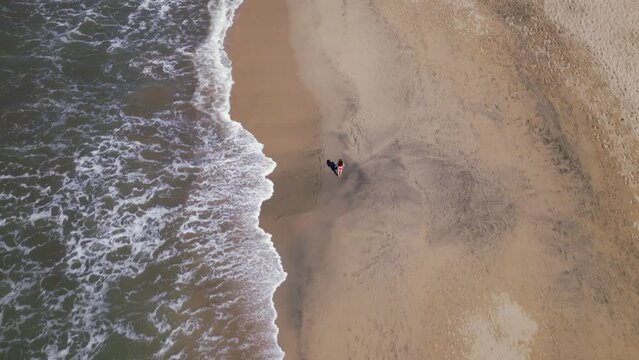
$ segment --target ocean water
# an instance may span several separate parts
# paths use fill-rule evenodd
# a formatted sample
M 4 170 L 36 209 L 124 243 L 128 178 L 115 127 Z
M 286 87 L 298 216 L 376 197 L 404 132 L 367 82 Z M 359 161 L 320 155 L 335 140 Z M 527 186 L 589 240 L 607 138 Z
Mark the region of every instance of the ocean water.
M 0 1 L 0 221 L 0 358 L 141 359 L 277 359 L 284 356 L 276 341 L 272 295 L 285 276 L 269 236 L 258 227 L 260 203 L 272 195 L 272 184 L 265 177 L 276 164 L 263 155 L 261 143 L 228 116 L 232 65 L 223 50 L 223 41 L 240 0 L 84 0 Z

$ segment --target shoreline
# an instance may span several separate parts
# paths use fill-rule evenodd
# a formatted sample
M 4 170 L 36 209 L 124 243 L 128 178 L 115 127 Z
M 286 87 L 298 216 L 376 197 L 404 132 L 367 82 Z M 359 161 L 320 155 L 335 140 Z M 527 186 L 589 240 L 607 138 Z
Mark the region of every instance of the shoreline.
M 272 238 L 288 276 L 274 294 L 280 345 L 289 359 L 364 358 L 628 358 L 639 353 L 632 339 L 639 335 L 633 324 L 639 311 L 639 294 L 634 293 L 639 250 L 631 220 L 638 214 L 637 201 L 627 201 L 632 192 L 607 146 L 610 128 L 599 129 L 597 122 L 614 122 L 615 113 L 604 119 L 598 109 L 615 109 L 614 97 L 600 87 L 591 62 L 578 44 L 565 38 L 538 7 L 460 5 L 455 2 L 397 3 L 388 0 L 340 2 L 279 1 L 267 3 L 245 0 L 229 33 L 227 49 L 233 63 L 232 116 L 264 144 L 264 152 L 279 164 L 269 177 L 274 183 L 274 195 L 261 206 L 260 225 Z M 338 180 L 325 165 L 341 157 L 347 162 L 344 176 Z M 573 73 L 567 72 L 565 63 L 576 65 Z M 545 51 L 532 52 L 529 42 Z M 583 94 L 575 93 L 575 84 L 581 84 Z
M 317 173 L 322 169 L 317 166 L 317 158 L 320 147 L 318 110 L 310 95 L 297 77 L 297 66 L 289 40 L 288 9 L 285 0 L 262 2 L 254 0 L 244 0 L 237 11 L 233 26 L 229 31 L 225 48 L 232 62 L 234 83 L 231 94 L 231 118 L 239 122 L 264 145 L 264 153 L 278 164 L 275 169 L 268 177 L 274 184 L 274 195 L 262 204 L 258 226 L 271 235 L 274 246 L 280 257 L 287 276 L 283 283 L 276 289 L 273 299 L 277 313 L 278 344 L 287 355 L 298 352 L 299 317 L 302 310 L 300 302 L 304 272 L 304 254 L 308 246 L 304 242 L 304 214 L 315 208 L 319 184 Z

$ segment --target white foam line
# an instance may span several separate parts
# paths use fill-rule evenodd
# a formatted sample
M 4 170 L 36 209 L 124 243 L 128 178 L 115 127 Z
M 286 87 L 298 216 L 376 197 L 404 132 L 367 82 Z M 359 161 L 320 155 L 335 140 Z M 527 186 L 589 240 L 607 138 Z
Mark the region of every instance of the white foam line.
M 250 134 L 240 123 L 230 119 L 230 94 L 233 83 L 231 62 L 224 48 L 224 43 L 228 29 L 232 26 L 236 10 L 241 4 L 243 0 L 234 0 L 222 1 L 211 0 L 208 5 L 211 21 L 209 34 L 206 40 L 197 50 L 194 61 L 197 65 L 199 78 L 198 87 L 195 94 L 196 106 L 212 116 L 221 116 L 223 121 L 232 126 L 234 136 L 241 131 Z M 256 211 L 252 214 L 254 227 L 258 234 L 267 242 L 268 248 L 277 257 L 278 269 L 281 275 L 270 290 L 270 304 L 271 324 L 273 332 L 272 342 L 276 349 L 277 359 L 283 359 L 284 353 L 277 341 L 279 330 L 275 322 L 277 314 L 273 300 L 273 296 L 276 290 L 287 277 L 282 267 L 281 258 L 275 249 L 270 235 L 259 227 L 259 218 L 262 205 L 264 201 L 272 197 L 273 191 L 272 182 L 266 177 L 275 169 L 276 163 L 262 152 L 263 144 L 259 143 L 252 134 L 251 137 L 259 151 L 271 163 L 262 169 L 262 175 L 265 182 L 269 184 L 270 192 L 256 195 L 259 201 Z M 213 67 L 208 69 L 203 69 L 202 65 L 208 65 Z M 213 59 L 213 64 L 208 62 Z

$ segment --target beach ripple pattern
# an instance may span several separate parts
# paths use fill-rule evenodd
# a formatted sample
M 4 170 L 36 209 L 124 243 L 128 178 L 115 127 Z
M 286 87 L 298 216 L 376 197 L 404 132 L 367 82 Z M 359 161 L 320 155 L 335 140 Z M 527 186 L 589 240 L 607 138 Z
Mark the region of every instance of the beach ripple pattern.
M 257 226 L 260 204 L 272 195 L 272 183 L 265 178 L 276 164 L 262 154 L 262 145 L 228 116 L 232 65 L 223 50 L 223 41 L 239 1 L 222 0 L 206 3 L 189 0 L 153 1 L 68 1 L 0 2 L 0 178 L 0 353 L 2 358 L 98 358 L 143 359 L 230 358 L 259 359 L 280 358 L 284 355 L 277 345 L 272 294 L 285 276 L 269 236 Z

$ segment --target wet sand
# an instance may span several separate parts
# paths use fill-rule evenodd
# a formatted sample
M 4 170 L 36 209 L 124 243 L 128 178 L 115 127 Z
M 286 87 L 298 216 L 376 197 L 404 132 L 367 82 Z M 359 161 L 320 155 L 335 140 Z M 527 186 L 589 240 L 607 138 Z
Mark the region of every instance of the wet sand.
M 470 1 L 398 2 L 389 0 L 361 1 L 278 1 L 245 0 L 227 41 L 236 83 L 232 96 L 232 115 L 265 144 L 265 152 L 279 164 L 272 176 L 276 195 L 264 204 L 260 223 L 272 236 L 288 277 L 275 296 L 281 345 L 288 359 L 339 359 L 343 358 L 436 359 L 626 359 L 639 357 L 639 244 L 635 222 L 639 217 L 631 161 L 638 152 L 631 134 L 634 118 L 624 118 L 624 103 L 588 47 L 562 29 L 544 11 L 543 4 L 514 1 Z M 338 179 L 325 164 L 342 156 L 347 161 L 344 176 Z
M 297 353 L 299 338 L 298 328 L 302 310 L 301 300 L 306 266 L 305 253 L 314 247 L 307 242 L 309 229 L 305 220 L 306 214 L 315 208 L 319 186 L 321 139 L 318 110 L 309 93 L 297 77 L 297 67 L 289 39 L 288 11 L 284 1 L 250 1 L 242 3 L 227 39 L 226 49 L 233 63 L 233 78 L 235 82 L 231 95 L 231 118 L 239 122 L 265 145 L 264 152 L 277 162 L 277 167 L 269 177 L 274 183 L 274 196 L 263 204 L 259 225 L 273 236 L 274 243 L 287 273 L 287 279 L 278 289 L 274 297 L 278 314 L 279 344 L 286 352 Z

